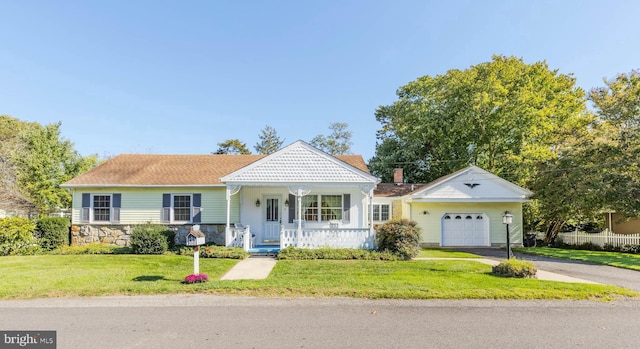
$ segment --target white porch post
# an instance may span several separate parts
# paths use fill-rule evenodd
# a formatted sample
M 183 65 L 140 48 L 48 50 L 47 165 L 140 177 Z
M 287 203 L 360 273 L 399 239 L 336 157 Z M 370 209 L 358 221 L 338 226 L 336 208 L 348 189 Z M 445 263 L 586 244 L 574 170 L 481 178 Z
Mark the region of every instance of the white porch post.
M 298 221 L 296 245 L 296 247 L 300 247 L 300 244 L 302 232 L 302 199 L 301 201 L 302 195 L 302 189 L 298 188 L 296 196 L 298 214 L 297 212 Z
M 369 227 L 369 233 L 371 238 L 373 238 L 374 231 L 373 222 L 373 197 L 374 189 L 370 189 L 369 194 L 369 215 L 368 219 Z

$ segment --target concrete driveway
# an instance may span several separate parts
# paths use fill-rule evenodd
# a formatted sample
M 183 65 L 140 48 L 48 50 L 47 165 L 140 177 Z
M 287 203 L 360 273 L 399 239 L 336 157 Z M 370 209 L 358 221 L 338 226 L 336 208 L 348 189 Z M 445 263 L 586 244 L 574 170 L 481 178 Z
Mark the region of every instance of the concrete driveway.
M 640 292 L 640 272 L 632 270 L 577 261 L 566 260 L 548 257 L 530 255 L 514 252 L 514 255 L 519 259 L 531 261 L 540 269 L 551 272 L 605 284 L 620 286 Z M 506 259 L 506 251 L 498 248 L 455 248 L 455 250 L 463 251 L 475 254 L 492 259 Z

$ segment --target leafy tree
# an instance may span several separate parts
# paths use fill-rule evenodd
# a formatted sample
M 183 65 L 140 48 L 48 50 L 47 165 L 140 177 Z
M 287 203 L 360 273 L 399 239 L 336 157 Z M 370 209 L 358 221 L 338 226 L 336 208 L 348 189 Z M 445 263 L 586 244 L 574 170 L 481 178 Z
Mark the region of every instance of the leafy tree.
M 597 117 L 590 126 L 587 132 L 578 137 L 568 138 L 559 149 L 560 157 L 540 164 L 538 174 L 531 184 L 540 205 L 539 215 L 546 227 L 545 239 L 549 242 L 553 242 L 562 226 L 569 221 L 576 223 L 596 220 L 603 210 L 614 210 L 626 218 L 640 216 L 640 76 L 636 70 L 628 74 L 620 74 L 614 80 L 605 81 L 606 87 L 593 88 L 589 94 Z
M 35 124 L 25 122 L 3 114 L 0 118 L 0 202 L 4 203 L 11 207 L 18 208 L 28 206 L 29 202 L 19 190 L 17 183 L 17 169 L 12 159 L 23 151 L 24 147 L 21 141 L 20 135 Z
M 521 185 L 526 185 L 529 180 L 534 177 L 536 164 L 558 156 L 556 145 L 568 135 L 582 132 L 590 121 L 586 108 L 584 91 L 575 86 L 575 80 L 572 76 L 561 74 L 556 70 L 550 70 L 545 62 L 527 64 L 515 57 L 493 56 L 491 61 L 472 66 L 465 70 L 451 70 L 443 75 L 421 77 L 400 88 L 397 93 L 399 100 L 390 105 L 378 107 L 375 118 L 383 125 L 378 132 L 378 143 L 375 156 L 369 161 L 373 173 L 387 179 L 392 168 L 398 166 L 398 162 L 407 168 L 404 173 L 418 181 L 427 182 L 457 170 L 469 164 L 474 164 Z
M 71 203 L 71 194 L 58 186 L 94 166 L 97 161 L 96 156 L 83 157 L 73 148 L 73 144 L 68 140 L 62 138 L 60 134 L 60 123 L 43 126 L 36 124 L 26 130 L 20 137 L 23 149 L 14 153 L 11 160 L 16 165 L 16 177 L 19 188 L 38 209 L 41 215 L 45 215 L 58 207 L 69 207 Z
M 246 144 L 237 139 L 229 139 L 225 141 L 217 144 L 219 148 L 213 154 L 251 154 L 246 145 Z
M 352 132 L 348 130 L 348 124 L 340 122 L 330 123 L 329 129 L 333 132 L 328 136 L 318 135 L 312 139 L 310 143 L 317 148 L 331 155 L 340 155 L 349 154 L 351 150 L 352 141 L 351 143 Z
M 277 134 L 276 130 L 267 124 L 264 129 L 261 131 L 261 135 L 259 136 L 260 142 L 256 143 L 254 148 L 258 154 L 262 154 L 267 155 L 271 154 L 279 150 L 284 142 Z

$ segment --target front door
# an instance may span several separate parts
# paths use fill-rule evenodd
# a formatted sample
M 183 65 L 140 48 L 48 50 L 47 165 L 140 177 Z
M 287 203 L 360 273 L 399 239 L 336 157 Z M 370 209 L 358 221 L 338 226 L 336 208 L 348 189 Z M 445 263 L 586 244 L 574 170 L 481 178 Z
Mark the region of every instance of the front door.
M 265 200 L 266 203 L 265 208 L 265 215 L 264 228 L 262 236 L 262 244 L 279 244 L 280 240 L 281 211 L 280 204 L 280 197 L 266 197 Z

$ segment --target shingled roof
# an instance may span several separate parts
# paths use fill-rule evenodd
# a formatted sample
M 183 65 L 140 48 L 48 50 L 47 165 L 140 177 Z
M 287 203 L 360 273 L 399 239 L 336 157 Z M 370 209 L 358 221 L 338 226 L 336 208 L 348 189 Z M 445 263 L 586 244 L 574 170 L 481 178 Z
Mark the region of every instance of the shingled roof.
M 115 157 L 63 184 L 62 187 L 119 186 L 215 186 L 224 185 L 218 180 L 222 177 L 240 169 L 266 156 L 264 155 L 240 155 L 218 154 L 196 155 L 166 155 L 144 154 L 124 154 Z M 361 155 L 340 155 L 336 158 L 369 174 L 369 171 Z

